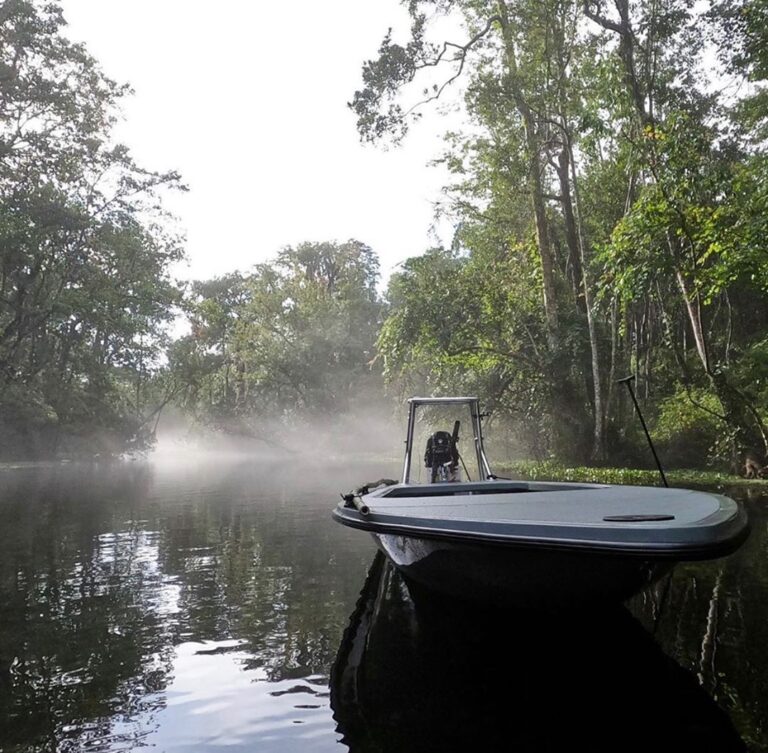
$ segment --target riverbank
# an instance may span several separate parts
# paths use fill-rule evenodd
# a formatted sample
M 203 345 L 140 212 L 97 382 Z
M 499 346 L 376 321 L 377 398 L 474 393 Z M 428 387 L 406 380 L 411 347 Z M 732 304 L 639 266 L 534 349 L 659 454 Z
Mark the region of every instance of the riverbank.
M 624 468 L 573 466 L 552 461 L 535 462 L 531 461 L 513 463 L 496 463 L 493 469 L 500 474 L 532 480 L 548 480 L 635 485 L 657 485 L 661 483 L 659 474 L 656 470 Z M 729 486 L 755 486 L 764 487 L 768 486 L 768 480 L 758 479 L 749 479 L 721 472 L 689 469 L 664 470 L 671 486 Z

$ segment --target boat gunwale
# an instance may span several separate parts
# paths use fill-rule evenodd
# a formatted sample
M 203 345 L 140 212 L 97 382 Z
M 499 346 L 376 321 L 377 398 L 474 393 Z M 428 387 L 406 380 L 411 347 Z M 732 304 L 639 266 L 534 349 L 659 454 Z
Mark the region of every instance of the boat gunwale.
M 750 527 L 746 514 L 740 505 L 730 518 L 722 520 L 720 526 L 736 527 L 736 531 L 713 542 L 696 542 L 608 541 L 583 538 L 575 539 L 537 535 L 528 536 L 491 533 L 484 531 L 465 531 L 378 521 L 367 518 L 341 504 L 332 513 L 333 519 L 344 525 L 374 534 L 398 535 L 416 539 L 435 540 L 482 546 L 490 544 L 498 547 L 549 550 L 567 550 L 596 555 L 614 554 L 659 559 L 694 560 L 715 558 L 728 555 L 737 549 L 749 537 Z M 634 530 L 659 531 L 656 527 L 639 527 L 632 523 Z M 611 530 L 624 530 L 626 529 L 611 526 Z

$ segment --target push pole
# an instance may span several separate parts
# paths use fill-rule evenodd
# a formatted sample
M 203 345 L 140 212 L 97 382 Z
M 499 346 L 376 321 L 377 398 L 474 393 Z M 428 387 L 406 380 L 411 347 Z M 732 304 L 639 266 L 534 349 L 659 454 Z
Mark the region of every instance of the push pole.
M 640 421 L 655 461 L 663 483 L 665 487 L 669 487 L 664 471 L 654 446 L 649 432 L 634 392 L 632 387 L 632 383 L 635 379 L 635 375 L 631 375 L 624 378 L 617 380 L 617 383 L 622 383 L 626 384 L 628 390 Z

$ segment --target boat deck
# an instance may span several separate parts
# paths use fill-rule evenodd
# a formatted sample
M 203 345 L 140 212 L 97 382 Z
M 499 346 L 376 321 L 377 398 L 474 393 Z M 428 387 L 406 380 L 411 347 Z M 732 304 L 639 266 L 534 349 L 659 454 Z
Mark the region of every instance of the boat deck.
M 553 547 L 621 551 L 691 558 L 708 557 L 734 550 L 746 536 L 746 522 L 744 510 L 730 499 L 716 494 L 682 489 L 566 483 L 487 481 L 483 482 L 425 485 L 396 485 L 376 490 L 362 497 L 369 514 L 340 505 L 334 516 L 346 525 L 379 533 L 515 545 L 548 545 Z

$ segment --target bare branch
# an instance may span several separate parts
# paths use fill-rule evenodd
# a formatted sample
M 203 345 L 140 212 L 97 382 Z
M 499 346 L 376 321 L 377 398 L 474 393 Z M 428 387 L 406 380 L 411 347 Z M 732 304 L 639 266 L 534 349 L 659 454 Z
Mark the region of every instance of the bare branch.
M 623 23 L 616 22 L 602 15 L 596 10 L 590 10 L 593 3 L 599 8 L 601 4 L 599 0 L 584 0 L 583 6 L 585 15 L 592 20 L 604 28 L 608 29 L 620 34 L 626 33 L 626 28 Z
M 446 61 L 445 57 L 449 50 L 456 50 L 456 54 L 447 61 L 460 64 L 454 75 L 442 83 L 433 95 L 415 104 L 405 112 L 406 117 L 422 106 L 438 99 L 447 87 L 459 78 L 463 72 L 468 52 L 482 39 L 488 35 L 492 28 L 494 23 L 501 23 L 501 18 L 495 15 L 489 18 L 484 28 L 471 38 L 466 44 L 462 45 L 447 41 L 443 43 L 442 48 L 437 56 L 431 60 L 427 60 L 415 66 L 414 70 L 421 70 L 431 67 L 436 67 Z

